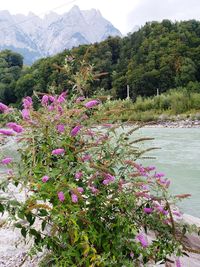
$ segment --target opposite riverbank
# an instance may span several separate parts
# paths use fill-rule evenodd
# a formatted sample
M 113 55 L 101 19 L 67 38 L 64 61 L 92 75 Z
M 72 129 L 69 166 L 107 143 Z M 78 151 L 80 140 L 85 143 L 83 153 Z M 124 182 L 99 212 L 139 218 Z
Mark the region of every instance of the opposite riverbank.
M 160 120 L 147 123 L 144 127 L 150 127 L 167 128 L 200 128 L 200 120 L 189 120 L 191 119 L 179 120 L 178 119 L 174 121 L 169 120 L 165 121 Z

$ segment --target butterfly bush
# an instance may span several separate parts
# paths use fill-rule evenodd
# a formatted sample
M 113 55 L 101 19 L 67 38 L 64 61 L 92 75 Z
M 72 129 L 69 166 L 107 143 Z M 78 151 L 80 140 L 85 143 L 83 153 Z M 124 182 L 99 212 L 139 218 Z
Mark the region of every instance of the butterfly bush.
M 0 134 L 7 136 L 14 135 L 20 143 L 21 160 L 13 170 L 6 170 L 6 182 L 3 189 L 9 191 L 8 184 L 13 184 L 22 192 L 26 189 L 26 199 L 22 201 L 10 199 L 1 201 L 1 211 L 7 210 L 25 238 L 33 237 L 33 251 L 49 250 L 51 260 L 58 266 L 100 266 L 139 266 L 148 262 L 152 264 L 161 261 L 165 262 L 170 255 L 180 256 L 182 252 L 181 240 L 176 236 L 176 228 L 182 231 L 181 226 L 176 224 L 173 216 L 182 216 L 176 211 L 175 215 L 170 205 L 175 203 L 176 197 L 172 197 L 168 191 L 170 181 L 153 166 L 144 166 L 137 162 L 141 151 L 133 143 L 135 129 L 127 130 L 105 122 L 105 117 L 101 110 L 101 105 L 98 99 L 89 100 L 82 97 L 73 101 L 68 99 L 65 91 L 58 96 L 45 94 L 41 99 L 41 108 L 34 110 L 32 98 L 26 97 L 23 101 L 23 109 L 21 113 L 21 119 L 16 123 L 11 122 L 6 125 L 11 129 L 1 129 Z M 1 164 L 15 164 L 10 157 L 1 158 Z M 8 108 L 1 104 L 1 111 L 5 112 Z

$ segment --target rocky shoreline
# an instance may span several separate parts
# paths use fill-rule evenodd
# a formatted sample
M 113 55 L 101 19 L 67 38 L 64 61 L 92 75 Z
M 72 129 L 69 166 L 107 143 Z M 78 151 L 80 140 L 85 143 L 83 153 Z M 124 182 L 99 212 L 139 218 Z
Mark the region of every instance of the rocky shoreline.
M 149 128 L 153 127 L 160 128 L 200 128 L 200 120 L 196 120 L 187 119 L 183 120 L 177 120 L 173 121 L 167 120 L 168 121 L 163 120 L 163 121 L 161 120 L 153 122 L 150 122 L 144 125 L 146 126 L 143 127 L 149 127 Z

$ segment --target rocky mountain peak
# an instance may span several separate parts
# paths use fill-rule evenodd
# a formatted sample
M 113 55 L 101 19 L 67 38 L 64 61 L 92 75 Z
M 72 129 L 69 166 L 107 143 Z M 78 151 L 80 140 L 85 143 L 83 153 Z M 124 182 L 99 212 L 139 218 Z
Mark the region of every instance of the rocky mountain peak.
M 105 39 L 109 36 L 121 36 L 121 33 L 108 21 L 101 15 L 100 11 L 95 9 L 87 10 L 81 10 L 76 4 L 67 12 L 62 15 L 52 12 L 41 18 L 31 12 L 27 16 L 22 14 L 12 15 L 6 10 L 0 11 L 0 29 L 9 26 L 9 30 L 4 31 L 0 31 L 0 50 L 7 49 L 11 49 L 21 53 L 24 57 L 25 64 L 30 64 L 39 58 L 54 54 L 81 44 L 87 44 L 97 42 Z

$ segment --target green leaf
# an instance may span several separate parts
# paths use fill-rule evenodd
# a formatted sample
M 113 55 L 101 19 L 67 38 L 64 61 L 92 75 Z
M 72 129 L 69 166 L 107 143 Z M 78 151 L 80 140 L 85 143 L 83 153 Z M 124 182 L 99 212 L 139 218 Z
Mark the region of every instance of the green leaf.
M 41 217 L 49 215 L 48 214 L 48 212 L 44 209 L 40 209 L 38 215 Z
M 29 231 L 29 235 L 30 234 L 34 236 L 37 237 L 39 234 L 35 229 L 31 228 Z
M 17 228 L 23 228 L 23 226 L 19 223 L 17 223 L 13 225 Z
M 0 212 L 3 213 L 5 209 L 3 205 L 3 204 L 0 203 Z
M 24 227 L 22 227 L 21 232 L 22 236 L 25 238 L 26 238 L 27 232 L 26 228 Z
M 41 225 L 42 229 L 43 232 L 47 223 L 46 221 L 43 221 Z
M 33 214 L 29 212 L 29 213 L 24 215 L 26 216 L 28 223 L 29 221 L 30 226 L 34 224 L 35 220 L 35 217 L 31 215 Z
M 19 211 L 18 214 L 18 216 L 21 220 L 22 218 L 23 220 L 25 215 L 23 211 Z

